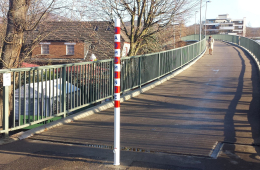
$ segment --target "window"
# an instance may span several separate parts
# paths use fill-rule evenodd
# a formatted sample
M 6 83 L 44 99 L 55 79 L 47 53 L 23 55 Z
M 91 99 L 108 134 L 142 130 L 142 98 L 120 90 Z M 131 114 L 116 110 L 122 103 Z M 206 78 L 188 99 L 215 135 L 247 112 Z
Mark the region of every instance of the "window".
M 74 45 L 76 45 L 76 43 L 64 43 L 66 46 L 66 55 L 74 55 Z
M 238 26 L 239 29 L 240 27 L 240 29 L 244 27 L 240 26 Z
M 74 55 L 74 45 L 67 45 L 67 52 L 66 50 L 67 53 L 65 54 L 70 55 Z
M 49 54 L 49 45 L 52 44 L 47 42 L 43 42 L 39 44 L 41 44 L 41 54 L 45 54 L 43 55 Z
M 91 44 L 89 47 L 89 49 L 94 50 L 95 49 L 95 45 Z
M 240 24 L 244 22 L 240 21 L 237 23 L 241 23 Z

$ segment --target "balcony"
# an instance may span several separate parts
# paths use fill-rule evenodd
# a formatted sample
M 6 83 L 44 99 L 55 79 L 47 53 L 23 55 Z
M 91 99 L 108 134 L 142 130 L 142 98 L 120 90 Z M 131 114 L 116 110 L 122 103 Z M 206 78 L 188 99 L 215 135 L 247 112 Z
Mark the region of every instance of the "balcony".
M 223 26 L 218 29 L 222 30 L 234 30 L 234 26 L 224 27 Z
M 230 22 L 223 22 L 218 24 L 225 25 L 232 25 L 233 27 L 234 23 Z
M 207 27 L 207 31 L 213 31 L 218 32 L 220 30 L 218 29 L 208 29 Z

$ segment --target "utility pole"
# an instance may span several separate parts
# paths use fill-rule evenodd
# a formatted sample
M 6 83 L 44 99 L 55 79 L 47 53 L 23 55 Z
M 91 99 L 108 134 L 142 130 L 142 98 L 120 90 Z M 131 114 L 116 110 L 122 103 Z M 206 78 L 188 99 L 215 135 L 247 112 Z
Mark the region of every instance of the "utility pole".
M 200 32 L 199 39 L 201 42 L 201 10 L 202 4 L 202 0 L 200 0 L 200 27 L 199 34 Z
M 195 36 L 196 34 L 196 24 L 197 26 L 196 21 L 196 15 L 198 11 L 196 11 L 195 14 Z
M 205 14 L 205 39 L 206 37 L 206 22 L 207 24 L 206 20 L 207 21 L 206 15 L 207 11 L 207 3 L 212 1 L 206 1 L 206 5 Z

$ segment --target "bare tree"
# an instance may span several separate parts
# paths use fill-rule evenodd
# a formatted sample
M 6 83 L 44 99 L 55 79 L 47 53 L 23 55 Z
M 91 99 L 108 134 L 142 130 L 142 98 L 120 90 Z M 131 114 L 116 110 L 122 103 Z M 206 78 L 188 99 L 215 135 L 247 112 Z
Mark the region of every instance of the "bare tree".
M 66 22 L 82 20 L 84 16 L 80 12 L 81 8 L 79 3 L 75 0 L 66 1 L 62 0 L 2 0 L 0 3 L 0 37 L 2 41 L 0 41 L 0 69 L 8 69 L 15 68 L 19 67 L 24 60 L 29 58 L 31 54 L 33 49 L 38 46 L 40 42 L 50 34 L 55 35 L 55 30 L 49 30 L 52 29 L 47 27 L 39 30 L 40 26 L 44 25 L 50 21 L 66 21 Z M 3 108 L 3 88 L 2 73 L 0 76 L 0 108 Z M 10 102 L 9 106 L 10 110 L 10 115 L 14 115 L 12 110 L 13 105 L 12 101 L 13 93 L 13 86 L 9 87 L 10 91 L 9 96 Z M 3 109 L 0 109 L 0 129 L 2 124 Z M 105 44 L 108 43 L 104 40 L 97 41 Z M 55 28 L 59 31 L 61 28 Z M 17 75 L 15 80 L 18 81 Z M 114 46 L 111 44 L 112 48 Z M 113 39 L 113 36 L 110 37 Z
M 17 68 L 22 60 L 25 55 L 26 57 L 26 52 L 31 52 L 25 45 L 24 35 L 26 32 L 30 32 L 34 31 L 37 26 L 44 17 L 46 13 L 47 13 L 53 8 L 51 8 L 54 4 L 55 0 L 51 0 L 46 3 L 46 1 L 30 0 L 5 0 L 1 2 L 0 16 L 2 19 L 2 26 L 0 32 L 2 32 L 2 50 L 0 50 L 0 69 L 4 69 Z M 0 76 L 0 108 L 3 108 L 3 86 L 2 73 Z M 0 127 L 2 122 L 3 111 L 4 110 L 0 109 Z M 9 92 L 9 98 L 11 98 L 13 91 L 11 90 Z M 12 102 L 10 102 L 9 107 L 12 113 Z M 14 89 L 12 87 L 9 89 Z
M 145 42 L 156 34 L 162 32 L 167 26 L 188 14 L 191 10 L 193 8 L 197 6 L 197 0 L 98 0 L 92 3 L 96 4 L 90 7 L 96 10 L 96 16 L 102 16 L 103 19 L 108 19 L 112 21 L 115 18 L 120 18 L 122 25 L 121 29 L 125 35 L 126 34 L 130 41 L 130 49 L 129 56 L 136 55 L 142 46 L 146 44 Z

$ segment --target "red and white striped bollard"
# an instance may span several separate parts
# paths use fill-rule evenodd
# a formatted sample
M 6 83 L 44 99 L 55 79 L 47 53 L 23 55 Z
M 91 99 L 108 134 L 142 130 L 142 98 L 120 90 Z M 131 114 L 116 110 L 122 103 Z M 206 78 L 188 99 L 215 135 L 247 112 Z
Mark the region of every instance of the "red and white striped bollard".
M 119 19 L 115 19 L 115 32 L 114 41 L 115 47 L 114 66 L 114 165 L 120 165 L 120 73 L 121 69 L 120 62 L 120 21 Z

